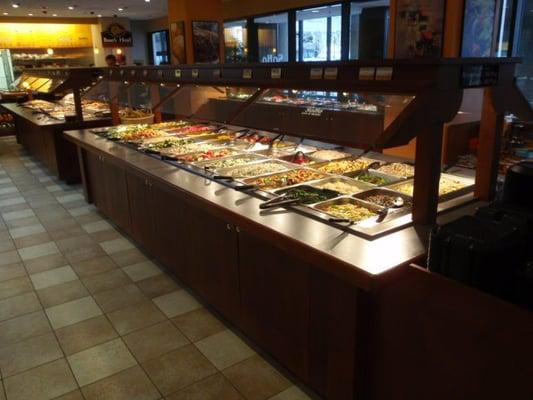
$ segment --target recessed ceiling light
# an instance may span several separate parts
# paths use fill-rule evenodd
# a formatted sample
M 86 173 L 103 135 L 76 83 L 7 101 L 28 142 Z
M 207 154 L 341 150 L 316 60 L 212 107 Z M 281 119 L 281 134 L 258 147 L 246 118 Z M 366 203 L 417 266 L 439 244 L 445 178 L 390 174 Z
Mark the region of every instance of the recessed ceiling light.
M 100 18 L 103 16 L 100 14 L 98 14 L 97 17 Z
M 12 7 L 15 8 L 19 8 L 20 5 L 17 3 L 12 3 Z
M 33 16 L 33 13 L 28 13 L 28 16 Z
M 3 12 L 3 15 L 8 15 L 8 13 L 7 12 Z
M 145 2 L 149 3 L 151 1 L 149 0 L 145 0 Z
M 54 14 L 51 16 L 56 17 L 57 17 L 57 14 Z
M 68 6 L 69 11 L 70 10 L 74 10 L 75 8 L 75 6 L 71 5 L 72 6 Z
M 119 6 L 118 11 L 122 12 L 120 11 L 124 11 L 124 8 L 120 7 Z

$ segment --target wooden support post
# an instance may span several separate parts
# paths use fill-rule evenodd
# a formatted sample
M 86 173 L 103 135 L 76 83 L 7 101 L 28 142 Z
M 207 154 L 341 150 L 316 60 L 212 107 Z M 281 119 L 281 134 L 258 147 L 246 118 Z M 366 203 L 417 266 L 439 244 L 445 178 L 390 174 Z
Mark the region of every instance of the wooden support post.
M 81 94 L 79 89 L 74 89 L 73 92 L 75 109 L 78 123 L 79 122 L 83 122 L 83 111 L 81 98 Z
M 428 128 L 417 137 L 414 186 L 413 207 L 413 219 L 414 223 L 422 225 L 432 225 L 436 220 L 438 204 L 438 196 L 441 168 L 443 125 L 439 123 L 426 127 Z
M 160 104 L 161 100 L 160 97 L 159 86 L 156 84 L 151 84 L 150 87 L 150 91 L 151 105 L 156 105 Z M 152 108 L 152 112 L 154 115 L 154 122 L 159 124 L 162 120 L 162 115 L 160 109 L 160 108 L 156 110 L 155 106 Z
M 495 94 L 494 89 L 490 88 L 484 88 L 483 104 L 480 127 L 478 154 L 476 172 L 476 183 L 475 194 L 478 199 L 485 201 L 489 201 L 493 200 L 495 196 L 500 154 L 504 120 L 504 113 L 495 109 L 493 98 Z

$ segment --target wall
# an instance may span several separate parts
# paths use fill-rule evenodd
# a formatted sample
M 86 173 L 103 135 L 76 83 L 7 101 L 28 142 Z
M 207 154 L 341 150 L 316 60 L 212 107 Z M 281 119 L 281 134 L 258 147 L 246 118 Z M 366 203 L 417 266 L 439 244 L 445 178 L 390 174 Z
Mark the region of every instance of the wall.
M 133 47 L 132 62 L 140 62 L 146 66 L 149 62 L 149 50 L 148 33 L 158 31 L 169 29 L 169 23 L 167 17 L 150 20 L 131 20 L 131 26 L 134 46 Z
M 332 0 L 263 0 L 227 0 L 223 2 L 223 19 L 232 19 L 246 16 L 250 16 L 260 14 L 264 14 L 277 11 L 284 10 L 291 8 L 297 8 L 323 4 L 332 3 Z

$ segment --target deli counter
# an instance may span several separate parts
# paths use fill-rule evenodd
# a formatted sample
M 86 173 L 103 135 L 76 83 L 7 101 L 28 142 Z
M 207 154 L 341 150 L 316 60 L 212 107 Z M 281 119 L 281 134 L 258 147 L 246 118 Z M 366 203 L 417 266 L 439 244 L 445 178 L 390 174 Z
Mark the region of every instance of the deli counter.
M 459 112 L 463 90 L 481 86 L 492 99 L 505 93 L 507 104 L 495 103 L 487 114 L 528 113 L 513 82 L 514 59 L 463 60 L 358 62 L 302 65 L 140 67 L 108 69 L 86 94 L 86 99 L 108 99 L 113 120 L 117 123 L 128 117 L 129 124 L 65 132 L 65 138 L 77 146 L 86 198 L 207 303 L 321 396 L 334 399 L 388 399 L 401 392 L 403 398 L 452 398 L 458 392 L 471 397 L 505 392 L 511 384 L 518 394 L 532 393 L 525 369 L 532 372 L 528 355 L 531 318 L 527 312 L 432 274 L 411 264 L 424 265 L 430 230 L 435 222 L 444 223 L 474 210 L 490 197 L 497 160 L 490 154 L 478 154 L 487 169 L 473 172 L 441 163 L 443 125 Z M 510 368 L 486 371 L 482 356 L 497 346 L 507 347 Z M 454 362 L 458 372 L 449 386 L 424 365 Z M 387 150 L 417 140 L 416 151 L 411 158 L 392 157 Z M 499 127 L 494 124 L 480 133 L 481 150 L 494 139 Z M 421 360 L 405 366 L 396 354 Z M 460 339 L 446 335 L 456 328 L 466 332 Z M 439 311 L 439 330 L 432 329 L 435 309 Z M 480 324 L 486 329 L 484 341 L 476 341 Z M 503 333 L 496 327 L 503 323 L 516 328 Z M 491 381 L 482 390 L 471 382 Z M 467 319 L 473 312 L 480 316 L 475 322 Z M 460 297 L 463 308 L 452 308 Z

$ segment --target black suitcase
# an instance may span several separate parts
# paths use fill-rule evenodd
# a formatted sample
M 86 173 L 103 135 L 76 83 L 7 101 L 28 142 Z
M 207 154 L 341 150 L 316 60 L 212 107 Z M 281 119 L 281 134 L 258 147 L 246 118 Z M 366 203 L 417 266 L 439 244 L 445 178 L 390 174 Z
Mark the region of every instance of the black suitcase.
M 428 266 L 430 270 L 497 296 L 512 301 L 514 296 L 514 286 L 517 268 L 524 262 L 524 241 L 523 236 L 518 229 L 506 223 L 492 221 L 474 216 L 464 216 L 446 225 L 439 227 L 432 232 L 428 257 Z

